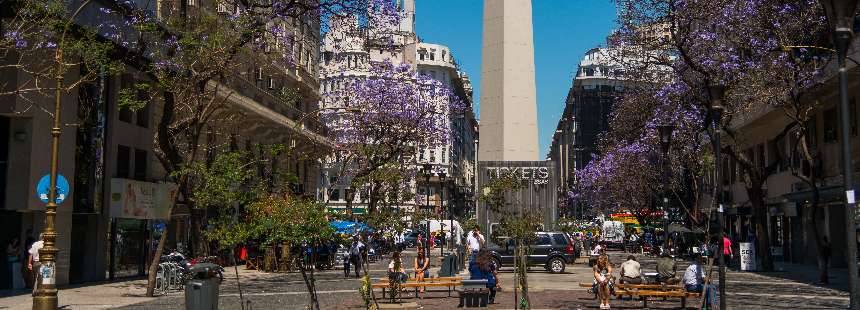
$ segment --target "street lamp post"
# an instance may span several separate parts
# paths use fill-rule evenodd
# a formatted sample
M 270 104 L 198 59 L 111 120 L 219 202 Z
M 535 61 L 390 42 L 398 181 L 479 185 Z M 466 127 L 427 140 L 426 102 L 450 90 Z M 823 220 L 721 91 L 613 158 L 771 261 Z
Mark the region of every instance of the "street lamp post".
M 352 205 L 355 195 L 355 188 L 352 186 L 350 186 L 345 189 L 345 194 L 347 213 L 350 217 L 350 218 L 353 222 L 355 220 Z
M 439 212 L 437 215 L 438 218 L 441 219 L 441 213 L 444 209 L 445 205 L 444 195 L 445 189 L 445 185 L 447 176 L 445 172 L 439 172 L 440 186 L 440 197 L 439 201 L 440 207 Z M 439 221 L 443 224 L 440 224 L 440 237 L 444 239 L 444 222 Z M 440 246 L 440 257 L 444 256 L 444 247 Z
M 668 166 L 669 160 L 668 153 L 671 147 L 672 133 L 676 126 L 669 124 L 658 125 L 658 132 L 663 159 L 663 201 L 663 211 L 665 216 L 664 223 L 664 234 L 666 234 L 667 238 L 664 238 L 664 249 L 668 246 L 668 229 L 670 219 L 668 211 L 668 198 L 669 178 L 668 174 L 669 164 Z
M 425 197 L 426 197 L 425 214 L 430 208 L 430 180 L 432 175 L 431 171 L 432 165 L 428 163 L 422 164 L 425 180 L 425 190 L 426 188 Z M 429 257 L 429 241 L 430 229 L 429 220 L 425 220 L 425 239 L 428 244 L 424 247 L 425 257 Z
M 841 122 L 843 177 L 846 203 L 845 208 L 846 258 L 848 273 L 850 304 L 851 309 L 860 309 L 860 295 L 858 295 L 857 286 L 858 270 L 856 262 L 857 251 L 855 218 L 856 214 L 851 151 L 850 118 L 846 65 L 845 65 L 847 50 L 853 36 L 853 29 L 854 19 L 858 4 L 858 0 L 820 0 L 828 19 L 837 53 L 838 64 Z
M 721 84 L 713 84 L 709 86 L 710 104 L 710 109 L 713 117 L 714 133 L 714 150 L 716 183 L 716 192 L 715 201 L 718 207 L 717 211 L 719 234 L 718 238 L 719 250 L 717 254 L 719 259 L 719 304 L 720 310 L 726 310 L 725 295 L 725 276 L 726 268 L 722 238 L 724 231 L 724 209 L 722 203 L 722 187 L 723 181 L 721 155 L 721 120 L 724 109 L 723 102 L 725 91 L 725 87 Z

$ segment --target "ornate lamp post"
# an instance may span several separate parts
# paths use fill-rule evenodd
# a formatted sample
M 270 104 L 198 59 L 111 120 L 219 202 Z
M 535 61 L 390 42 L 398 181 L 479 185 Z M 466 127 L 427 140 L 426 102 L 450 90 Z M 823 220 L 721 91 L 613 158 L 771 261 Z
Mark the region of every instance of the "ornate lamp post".
M 858 0 L 820 0 L 827 16 L 837 53 L 838 64 L 841 122 L 843 177 L 843 183 L 845 187 L 846 211 L 845 215 L 846 235 L 846 258 L 848 269 L 849 292 L 851 309 L 860 309 L 860 302 L 857 287 L 858 270 L 856 262 L 857 249 L 856 240 L 856 225 L 855 220 L 856 212 L 851 151 L 850 116 L 846 67 L 845 63 L 847 51 L 853 35 L 853 27 L 855 14 L 858 6 Z
M 443 212 L 445 205 L 444 195 L 447 176 L 445 172 L 439 172 L 440 187 L 439 212 L 437 212 L 437 216 L 440 220 L 442 219 L 441 212 Z M 444 238 L 444 229 L 445 223 L 440 221 L 440 228 L 441 238 Z M 440 247 L 440 257 L 444 256 L 444 247 Z
M 345 194 L 347 213 L 354 222 L 354 214 L 352 206 L 353 201 L 355 197 L 355 188 L 352 186 L 350 186 L 345 189 Z
M 715 201 L 718 206 L 718 221 L 719 235 L 718 239 L 719 249 L 719 253 L 717 253 L 719 260 L 719 302 L 720 310 L 726 310 L 725 297 L 725 274 L 726 268 L 722 238 L 724 231 L 724 212 L 722 202 L 723 182 L 721 152 L 721 120 L 724 109 L 723 102 L 725 91 L 725 87 L 721 84 L 716 83 L 709 86 L 710 104 L 710 109 L 713 118 L 714 132 L 714 149 L 716 182 L 716 194 Z
M 432 164 L 426 163 L 421 165 L 423 170 L 425 181 L 425 188 L 426 190 L 425 195 L 426 199 L 425 212 L 429 212 L 430 207 L 430 180 L 432 176 Z M 429 243 L 429 238 L 430 232 L 429 221 L 425 221 L 425 239 Z M 429 257 L 429 245 L 425 246 L 424 245 L 425 257 Z
M 663 176 L 663 212 L 666 217 L 664 220 L 664 234 L 666 234 L 666 238 L 664 238 L 664 249 L 668 244 L 668 229 L 670 218 L 669 219 L 668 198 L 669 178 L 668 174 L 669 160 L 668 153 L 671 146 L 672 134 L 676 126 L 669 124 L 658 125 L 658 132 L 663 160 L 664 171 Z

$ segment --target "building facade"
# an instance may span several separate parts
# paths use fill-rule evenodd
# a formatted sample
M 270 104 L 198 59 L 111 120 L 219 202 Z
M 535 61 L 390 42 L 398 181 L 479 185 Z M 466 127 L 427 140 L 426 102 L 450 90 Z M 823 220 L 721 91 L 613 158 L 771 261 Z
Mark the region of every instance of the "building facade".
M 547 158 L 556 163 L 558 170 L 558 191 L 562 215 L 569 217 L 574 217 L 581 213 L 582 206 L 577 202 L 568 200 L 567 192 L 574 189 L 576 185 L 575 172 L 585 167 L 598 153 L 598 137 L 609 129 L 609 119 L 616 97 L 622 93 L 630 82 L 623 78 L 623 66 L 618 62 L 617 51 L 612 48 L 596 48 L 587 52 L 579 64 L 572 86 L 568 91 L 563 112 L 555 131 Z
M 741 135 L 734 139 L 737 143 L 731 145 L 753 161 L 756 169 L 764 170 L 768 166 L 773 167 L 773 173 L 768 175 L 762 189 L 766 210 L 761 210 L 766 218 L 766 229 L 771 245 L 770 250 L 774 260 L 813 265 L 817 264 L 817 235 L 826 237 L 831 246 L 831 267 L 846 268 L 845 239 L 846 229 L 858 232 L 857 227 L 844 227 L 846 213 L 844 199 L 845 186 L 843 182 L 841 148 L 842 135 L 837 70 L 832 64 L 825 69 L 823 85 L 811 90 L 804 100 L 811 108 L 809 120 L 805 123 L 809 136 L 807 140 L 813 161 L 811 165 L 799 153 L 798 126 L 793 125 L 783 137 L 779 134 L 792 123 L 781 108 L 768 105 L 747 113 L 730 124 Z M 723 156 L 723 187 L 727 207 L 727 232 L 735 242 L 754 242 L 757 238 L 753 217 L 754 211 L 747 190 L 747 179 L 739 164 L 729 156 Z M 857 164 L 860 159 L 860 137 L 858 139 L 856 98 L 860 98 L 860 80 L 848 78 L 850 120 L 849 124 L 853 167 L 856 182 L 860 169 Z M 812 204 L 815 198 L 813 188 L 799 177 L 808 177 L 815 174 L 818 204 Z M 848 57 L 856 57 L 860 42 L 854 40 Z M 859 72 L 857 67 L 848 68 L 848 74 Z M 856 191 L 859 185 L 855 182 L 851 187 Z
M 58 209 L 56 220 L 58 255 L 57 285 L 144 275 L 161 233 L 167 228 L 169 249 L 179 249 L 190 255 L 199 254 L 200 244 L 192 244 L 207 216 L 206 207 L 190 209 L 181 198 L 176 206 L 163 194 L 171 189 L 170 179 L 157 158 L 154 138 L 165 111 L 164 103 L 144 92 L 138 92 L 137 99 L 147 103 L 141 108 L 133 111 L 119 106 L 119 92 L 142 82 L 152 82 L 130 63 L 126 72 L 117 76 L 102 76 L 96 81 L 77 87 L 62 98 L 63 111 L 61 123 L 76 125 L 63 127 L 59 152 L 60 174 L 70 181 L 71 192 Z M 213 90 L 215 98 L 224 102 L 218 118 L 229 121 L 208 123 L 200 143 L 202 151 L 199 160 L 206 160 L 223 151 L 244 149 L 256 154 L 255 146 L 261 144 L 283 144 L 294 150 L 288 155 L 276 157 L 258 154 L 268 164 L 259 166 L 259 176 L 278 183 L 286 180 L 273 180 L 273 171 L 286 171 L 296 177 L 291 187 L 298 194 L 316 191 L 320 164 L 311 154 L 330 151 L 331 143 L 325 136 L 325 128 L 307 114 L 317 108 L 319 97 L 318 68 L 319 20 L 290 20 L 288 28 L 302 44 L 292 47 L 296 66 L 285 68 L 273 67 L 257 59 L 243 59 L 232 73 L 205 86 Z M 0 97 L 0 179 L 2 243 L 17 236 L 27 245 L 38 237 L 44 226 L 44 204 L 35 196 L 35 184 L 41 176 L 48 173 L 50 162 L 50 124 L 53 118 L 37 106 L 53 107 L 53 98 L 34 95 Z M 189 11 L 223 12 L 229 11 L 213 4 L 188 1 Z M 3 85 L 13 86 L 26 81 L 28 77 L 20 72 L 3 72 Z M 285 88 L 296 90 L 299 99 L 287 104 L 276 94 Z M 164 17 L 172 13 L 172 9 L 152 5 L 153 16 Z M 148 204 L 128 204 L 131 196 Z M 92 10 L 98 10 L 102 3 L 94 1 Z M 173 206 L 173 213 L 165 212 Z
M 417 197 L 414 201 L 404 201 L 399 208 L 407 212 L 413 212 L 422 208 L 428 208 L 439 214 L 448 209 L 449 203 L 457 203 L 458 214 L 465 214 L 465 209 L 473 209 L 474 199 L 475 144 L 477 139 L 477 125 L 472 104 L 472 88 L 467 75 L 460 71 L 454 56 L 448 47 L 443 45 L 420 42 L 414 28 L 415 12 L 414 0 L 405 0 L 398 3 L 403 18 L 396 29 L 382 29 L 387 33 L 394 34 L 395 45 L 376 46 L 368 32 L 363 30 L 357 19 L 351 18 L 334 20 L 323 41 L 321 65 L 321 92 L 324 94 L 343 85 L 343 79 L 369 76 L 371 64 L 387 61 L 395 64 L 408 63 L 420 74 L 436 80 L 448 87 L 465 103 L 463 111 L 448 115 L 451 137 L 445 145 L 432 148 L 416 145 L 415 163 L 420 170 L 426 164 L 430 166 L 432 176 L 429 183 L 420 175 L 411 182 Z M 359 214 L 366 212 L 367 199 L 362 193 L 349 187 L 350 180 L 340 178 L 339 167 L 334 156 L 328 162 L 321 179 L 327 189 L 318 193 L 318 200 L 326 202 L 330 209 L 342 212 L 349 205 L 354 213 Z M 347 203 L 348 195 L 352 195 L 351 202 Z M 324 109 L 337 108 L 324 106 Z

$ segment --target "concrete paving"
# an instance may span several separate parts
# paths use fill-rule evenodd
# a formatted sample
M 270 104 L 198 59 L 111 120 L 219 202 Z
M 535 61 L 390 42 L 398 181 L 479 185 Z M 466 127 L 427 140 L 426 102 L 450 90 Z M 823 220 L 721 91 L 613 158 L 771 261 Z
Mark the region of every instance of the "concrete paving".
M 838 309 L 847 307 L 848 297 L 844 289 L 847 282 L 844 270 L 832 269 L 831 284 L 827 286 L 815 285 L 816 269 L 812 266 L 780 264 L 781 272 L 755 273 L 730 270 L 727 275 L 727 301 L 730 309 Z M 181 290 L 157 297 L 145 297 L 145 280 L 139 279 L 112 283 L 88 284 L 60 289 L 60 305 L 65 309 L 184 309 L 184 295 Z M 581 263 L 568 266 L 564 274 L 552 274 L 535 267 L 529 273 L 533 309 L 597 309 L 598 304 L 592 294 L 577 284 L 592 281 L 591 268 Z M 239 277 L 246 309 L 304 309 L 308 303 L 306 287 L 299 273 L 266 273 L 239 268 Z M 364 304 L 358 292 L 361 279 L 345 278 L 341 270 L 317 272 L 317 290 L 322 309 L 364 309 Z M 441 309 L 452 309 L 459 303 L 456 297 L 449 298 L 447 292 L 430 291 L 418 299 L 404 298 L 405 305 L 389 307 L 400 308 Z M 221 287 L 220 309 L 242 309 L 233 269 L 228 267 L 227 277 Z M 503 290 L 496 298 L 497 303 L 488 309 L 513 309 L 513 269 L 504 267 L 500 273 Z M 1 291 L 0 296 L 0 309 L 30 309 L 31 301 L 28 291 Z M 612 299 L 613 309 L 639 309 L 643 304 L 639 301 Z M 371 278 L 385 278 L 387 260 L 381 260 L 371 265 Z M 649 301 L 649 307 L 659 309 L 679 309 L 679 300 Z M 637 255 L 645 271 L 654 271 L 656 264 L 655 259 Z M 617 267 L 627 255 L 619 252 L 610 252 L 611 260 Z M 414 251 L 404 253 L 406 263 L 411 264 Z M 689 264 L 679 262 L 679 273 Z M 694 306 L 698 301 L 689 301 L 688 306 Z M 430 272 L 435 275 L 437 266 Z

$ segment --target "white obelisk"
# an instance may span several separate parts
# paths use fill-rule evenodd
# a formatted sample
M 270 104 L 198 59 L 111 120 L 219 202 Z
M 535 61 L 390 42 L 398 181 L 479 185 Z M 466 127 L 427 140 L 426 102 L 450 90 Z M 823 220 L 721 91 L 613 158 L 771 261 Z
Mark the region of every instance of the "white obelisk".
M 480 105 L 480 128 L 479 161 L 535 161 L 540 160 L 537 123 L 532 14 L 531 0 L 484 0 L 482 67 Z

